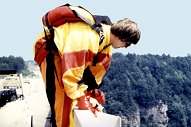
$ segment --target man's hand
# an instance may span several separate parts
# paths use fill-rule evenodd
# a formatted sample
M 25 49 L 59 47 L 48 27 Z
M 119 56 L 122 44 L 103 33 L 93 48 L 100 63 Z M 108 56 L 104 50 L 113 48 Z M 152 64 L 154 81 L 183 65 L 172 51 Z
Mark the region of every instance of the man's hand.
M 78 102 L 77 105 L 80 110 L 88 110 L 92 111 L 96 116 L 96 111 L 100 111 L 99 112 L 101 111 L 96 107 L 98 106 L 97 104 L 94 108 L 91 102 L 90 104 L 90 96 L 83 95 L 82 97 L 78 98 Z
M 105 101 L 105 95 L 101 90 L 95 89 L 93 90 L 92 90 L 88 92 L 87 93 L 86 95 L 91 97 L 97 100 L 99 104 L 103 104 Z

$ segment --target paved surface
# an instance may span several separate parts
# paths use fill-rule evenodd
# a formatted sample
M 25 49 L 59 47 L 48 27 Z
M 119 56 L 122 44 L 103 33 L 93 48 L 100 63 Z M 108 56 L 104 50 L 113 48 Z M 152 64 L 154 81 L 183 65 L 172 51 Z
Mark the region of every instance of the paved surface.
M 47 117 L 49 113 L 49 107 L 42 79 L 30 79 L 31 83 L 29 84 L 23 84 L 23 88 L 24 100 L 19 100 L 12 102 L 7 103 L 6 105 L 0 108 L 0 119 L 1 117 L 0 127 L 31 127 L 31 118 L 33 122 L 33 127 L 44 127 L 48 125 L 47 121 Z M 1 90 L 1 86 L 0 88 Z

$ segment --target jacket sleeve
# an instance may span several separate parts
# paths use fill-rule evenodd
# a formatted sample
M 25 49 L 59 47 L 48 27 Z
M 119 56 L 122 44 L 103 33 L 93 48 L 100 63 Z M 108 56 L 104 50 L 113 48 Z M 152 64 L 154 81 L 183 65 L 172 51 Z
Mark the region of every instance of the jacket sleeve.
M 112 47 L 110 46 L 111 47 L 107 47 L 109 48 L 98 55 L 98 58 L 96 66 L 94 66 L 91 64 L 89 65 L 91 73 L 92 73 L 95 78 L 97 84 L 100 85 L 101 82 L 103 77 L 104 76 L 106 72 L 109 67 L 111 60 L 111 53 Z

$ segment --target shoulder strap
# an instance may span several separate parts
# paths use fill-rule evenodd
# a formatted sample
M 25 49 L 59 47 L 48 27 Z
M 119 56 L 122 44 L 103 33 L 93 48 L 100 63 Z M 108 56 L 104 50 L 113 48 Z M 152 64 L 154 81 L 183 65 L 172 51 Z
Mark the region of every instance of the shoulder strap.
M 98 24 L 95 19 L 95 24 L 92 23 L 86 19 L 80 14 L 76 11 L 74 10 L 72 10 L 75 15 L 80 18 L 85 22 L 92 28 L 98 32 L 96 33 L 100 33 L 101 30 L 102 32 L 101 25 L 102 24 Z M 92 16 L 93 16 L 93 15 L 92 14 Z
M 93 29 L 97 32 L 100 38 L 99 44 L 100 46 L 103 41 L 105 37 L 104 36 L 101 24 L 96 21 L 94 17 L 92 14 L 93 19 L 94 18 L 95 22 L 95 24 L 93 24 L 93 23 L 89 21 L 76 11 L 74 10 L 72 10 L 75 15 L 81 19 L 86 23 Z M 79 6 L 79 7 L 83 8 L 80 6 Z

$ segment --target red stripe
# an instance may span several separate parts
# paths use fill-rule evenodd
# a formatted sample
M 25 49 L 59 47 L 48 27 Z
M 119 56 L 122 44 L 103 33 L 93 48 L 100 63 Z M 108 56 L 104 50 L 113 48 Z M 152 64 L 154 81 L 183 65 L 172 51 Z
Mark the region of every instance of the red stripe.
M 93 60 L 93 56 L 96 55 L 90 50 L 83 50 L 79 51 L 67 53 L 64 53 L 62 56 L 62 72 L 64 73 L 68 70 L 72 68 L 80 67 L 81 66 L 85 64 L 85 62 L 91 62 Z
M 71 109 L 72 107 L 72 102 L 73 100 L 66 95 L 66 93 L 64 93 L 65 95 L 64 96 L 64 101 L 63 112 L 62 123 L 62 127 L 69 127 L 70 125 L 70 117 L 69 119 Z
M 45 41 L 46 43 L 46 41 L 45 37 L 43 37 L 39 39 L 35 44 L 35 56 L 34 60 L 36 61 L 39 66 L 44 59 L 48 53 L 49 52 L 45 49 L 46 47 Z M 50 37 L 49 35 L 48 37 Z
M 101 62 L 103 65 L 105 69 L 106 70 L 107 70 L 110 64 L 111 59 L 111 55 L 102 53 L 101 52 L 98 56 L 98 61 L 96 62 Z

